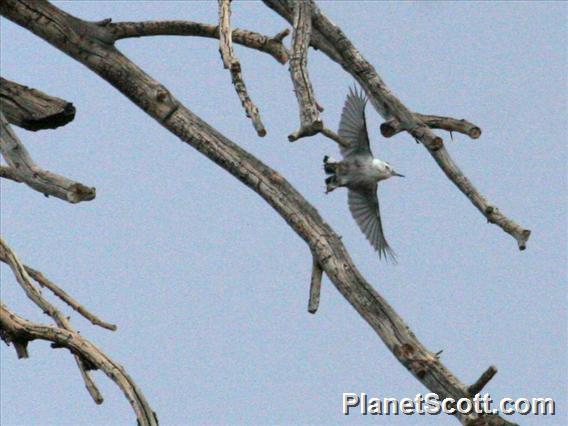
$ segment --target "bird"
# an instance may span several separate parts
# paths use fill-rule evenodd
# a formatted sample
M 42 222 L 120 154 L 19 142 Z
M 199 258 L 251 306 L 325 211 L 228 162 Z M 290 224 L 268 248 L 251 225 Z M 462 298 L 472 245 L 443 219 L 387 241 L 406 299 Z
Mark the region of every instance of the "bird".
M 367 99 L 363 92 L 354 87 L 349 89 L 341 116 L 338 133 L 339 137 L 350 144 L 346 146 L 341 145 L 340 151 L 343 158 L 340 162 L 326 155 L 323 160 L 325 173 L 329 175 L 325 180 L 327 194 L 340 187 L 346 187 L 348 191 L 348 206 L 353 217 L 366 238 L 378 253 L 380 259 L 384 258 L 396 264 L 396 255 L 384 237 L 377 193 L 378 182 L 388 179 L 394 176 L 405 177 L 396 171 L 390 164 L 380 159 L 373 157 L 370 146 L 365 114 Z

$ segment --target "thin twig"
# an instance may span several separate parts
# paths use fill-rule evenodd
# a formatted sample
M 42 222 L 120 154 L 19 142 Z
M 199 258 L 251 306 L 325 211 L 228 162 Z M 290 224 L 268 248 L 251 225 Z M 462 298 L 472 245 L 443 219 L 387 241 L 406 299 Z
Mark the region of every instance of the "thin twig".
M 67 304 L 73 309 L 93 324 L 112 331 L 117 331 L 117 325 L 103 321 L 80 304 L 66 292 L 44 276 L 41 272 L 34 269 L 28 266 L 24 265 L 24 267 L 30 276 L 41 286 L 47 288 L 55 295 Z M 0 254 L 0 261 L 5 261 L 1 256 Z
M 231 0 L 218 0 L 219 4 L 219 31 L 220 51 L 223 62 L 225 68 L 230 70 L 232 82 L 244 108 L 247 116 L 250 118 L 257 133 L 261 137 L 266 136 L 266 131 L 262 122 L 258 109 L 249 97 L 242 75 L 240 63 L 234 53 L 232 46 L 232 32 L 230 26 L 230 17 L 231 13 L 230 4 Z
M 319 115 L 319 111 L 312 84 L 311 83 L 307 67 L 308 59 L 308 51 L 310 43 L 310 36 L 312 27 L 311 14 L 311 7 L 310 3 L 304 0 L 297 0 L 294 5 L 293 33 L 292 38 L 292 47 L 289 65 L 290 75 L 294 86 L 294 90 L 298 103 L 300 115 L 300 129 L 288 136 L 290 142 L 296 141 L 300 138 L 317 134 L 323 129 L 323 123 Z
M 17 137 L 3 114 L 0 110 L 0 122 L 1 126 L 0 139 L 0 150 L 4 158 L 12 170 L 22 182 L 26 183 L 30 187 L 46 195 L 51 195 L 71 203 L 77 203 L 83 201 L 88 201 L 94 199 L 96 192 L 95 188 L 90 188 L 82 184 L 61 176 L 42 169 L 35 164 L 24 146 Z

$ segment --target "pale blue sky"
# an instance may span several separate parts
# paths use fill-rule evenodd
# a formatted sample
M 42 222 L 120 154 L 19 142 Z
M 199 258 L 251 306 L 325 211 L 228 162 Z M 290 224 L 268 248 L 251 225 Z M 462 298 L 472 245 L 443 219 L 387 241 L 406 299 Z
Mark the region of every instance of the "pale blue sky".
M 494 398 L 551 397 L 557 399 L 557 417 L 515 417 L 522 425 L 567 425 L 567 90 L 567 3 L 323 2 L 320 7 L 336 22 L 408 107 L 419 112 L 467 118 L 484 129 L 480 140 L 442 134 L 450 152 L 479 189 L 501 210 L 533 232 L 526 251 L 518 252 L 514 239 L 486 221 L 445 177 L 424 149 L 404 134 L 387 141 L 380 136 L 378 114 L 367 111 L 374 152 L 408 177 L 383 183 L 380 188 L 385 234 L 400 258 L 397 267 L 380 262 L 349 215 L 344 190 L 325 196 L 321 161 L 324 154 L 338 155 L 335 145 L 321 136 L 289 144 L 286 136 L 298 127 L 297 107 L 287 69 L 268 56 L 236 45 L 250 94 L 260 109 L 269 134 L 260 140 L 247 120 L 220 59 L 217 41 L 192 37 L 160 37 L 121 41 L 117 47 L 167 87 L 195 113 L 288 178 L 341 236 L 364 276 L 394 307 L 431 351 L 443 349 L 442 360 L 462 381 L 472 382 L 492 363 L 500 370 L 487 389 Z M 1 19 L 1 75 L 73 102 L 78 110 L 75 120 L 63 128 L 33 133 L 15 129 L 39 165 L 98 188 L 96 201 L 75 205 L 45 197 L 18 184 L 2 181 L 2 235 L 25 262 L 39 269 L 100 316 L 119 325 L 117 333 L 96 329 L 72 313 L 73 324 L 127 369 L 141 387 L 164 425 L 205 424 L 349 424 L 454 425 L 457 420 L 441 416 L 375 418 L 341 414 L 341 392 L 361 392 L 380 397 L 412 397 L 427 390 L 404 370 L 369 327 L 325 279 L 320 309 L 315 317 L 306 312 L 311 260 L 308 248 L 257 195 L 147 117 L 118 92 L 87 69 L 16 25 Z M 31 359 L 17 361 L 13 348 L 2 345 L 1 420 L 2 425 L 71 424 L 93 425 L 134 424 L 133 413 L 119 390 L 100 373 L 94 374 L 106 400 L 102 407 L 91 403 L 71 355 L 36 341 L 30 345 Z M 86 20 L 184 19 L 212 23 L 217 21 L 217 2 L 80 2 L 58 2 L 59 7 Z M 310 52 L 311 78 L 327 124 L 335 129 L 351 77 L 319 52 Z M 233 25 L 273 35 L 288 25 L 259 2 L 234 2 Z M 2 300 L 29 319 L 46 320 L 25 298 L 6 268 L 2 267 Z

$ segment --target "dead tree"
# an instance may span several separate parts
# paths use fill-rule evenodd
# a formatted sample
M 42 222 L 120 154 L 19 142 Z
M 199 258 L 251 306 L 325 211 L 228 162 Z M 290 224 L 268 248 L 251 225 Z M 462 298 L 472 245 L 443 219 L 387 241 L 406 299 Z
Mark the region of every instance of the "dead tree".
M 272 55 L 282 65 L 288 62 L 300 112 L 300 127 L 289 135 L 290 142 L 320 133 L 339 144 L 347 143 L 325 125 L 306 67 L 309 47 L 319 50 L 353 76 L 365 91 L 375 109 L 385 118 L 380 130 L 386 138 L 404 131 L 422 145 L 448 177 L 489 222 L 497 225 L 516 240 L 519 249 L 524 250 L 530 233 L 505 215 L 479 192 L 451 158 L 442 139 L 432 129 L 463 133 L 472 138 L 480 137 L 481 129 L 468 121 L 411 112 L 396 96 L 338 26 L 331 22 L 313 1 L 264 0 L 264 4 L 292 24 L 291 50 L 281 43 L 289 33 L 288 28 L 272 37 L 230 27 L 230 0 L 219 0 L 219 25 L 182 21 L 111 22 L 111 18 L 92 23 L 70 15 L 45 0 L 1 0 L 0 13 L 86 66 L 117 89 L 174 135 L 226 170 L 264 199 L 308 245 L 313 258 L 313 266 L 308 311 L 314 314 L 317 310 L 323 273 L 378 335 L 403 366 L 426 387 L 443 398 L 471 398 L 483 388 L 497 371 L 492 365 L 472 386 L 464 384 L 444 366 L 437 355 L 425 348 L 387 301 L 365 280 L 353 263 L 339 236 L 325 223 L 316 210 L 286 179 L 195 115 L 164 86 L 121 53 L 116 44 L 120 39 L 161 35 L 196 36 L 218 38 L 223 64 L 230 72 L 233 84 L 246 112 L 259 136 L 267 134 L 258 109 L 248 94 L 239 62 L 232 48 L 232 42 Z M 42 325 L 26 321 L 2 303 L 0 320 L 2 340 L 13 344 L 19 357 L 27 356 L 27 342 L 37 339 L 47 340 L 72 352 L 90 392 L 96 402 L 103 400 L 88 373 L 92 369 L 101 369 L 124 391 L 141 425 L 157 425 L 157 419 L 141 392 L 123 369 L 73 329 L 67 319 L 41 296 L 35 283 L 47 288 L 94 324 L 113 330 L 114 326 L 97 318 L 39 272 L 23 264 L 2 240 L 0 247 L 0 259 L 10 266 L 18 282 L 31 300 L 54 320 L 55 325 Z M 39 192 L 73 203 L 95 199 L 95 189 L 42 169 L 34 163 L 21 142 L 10 127 L 10 123 L 31 130 L 57 127 L 73 119 L 74 109 L 70 103 L 2 79 L 2 154 L 8 165 L 0 169 L 1 177 L 24 183 Z M 498 415 L 455 414 L 463 425 L 505 425 L 510 423 Z

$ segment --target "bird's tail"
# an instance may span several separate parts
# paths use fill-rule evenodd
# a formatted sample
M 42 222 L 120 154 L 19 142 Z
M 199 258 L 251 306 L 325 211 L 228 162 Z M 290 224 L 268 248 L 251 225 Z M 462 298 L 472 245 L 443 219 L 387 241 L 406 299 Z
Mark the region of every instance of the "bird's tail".
M 324 166 L 324 170 L 326 174 L 330 174 L 331 175 L 336 173 L 337 171 L 338 163 L 334 160 L 328 156 L 326 154 L 323 159 Z

